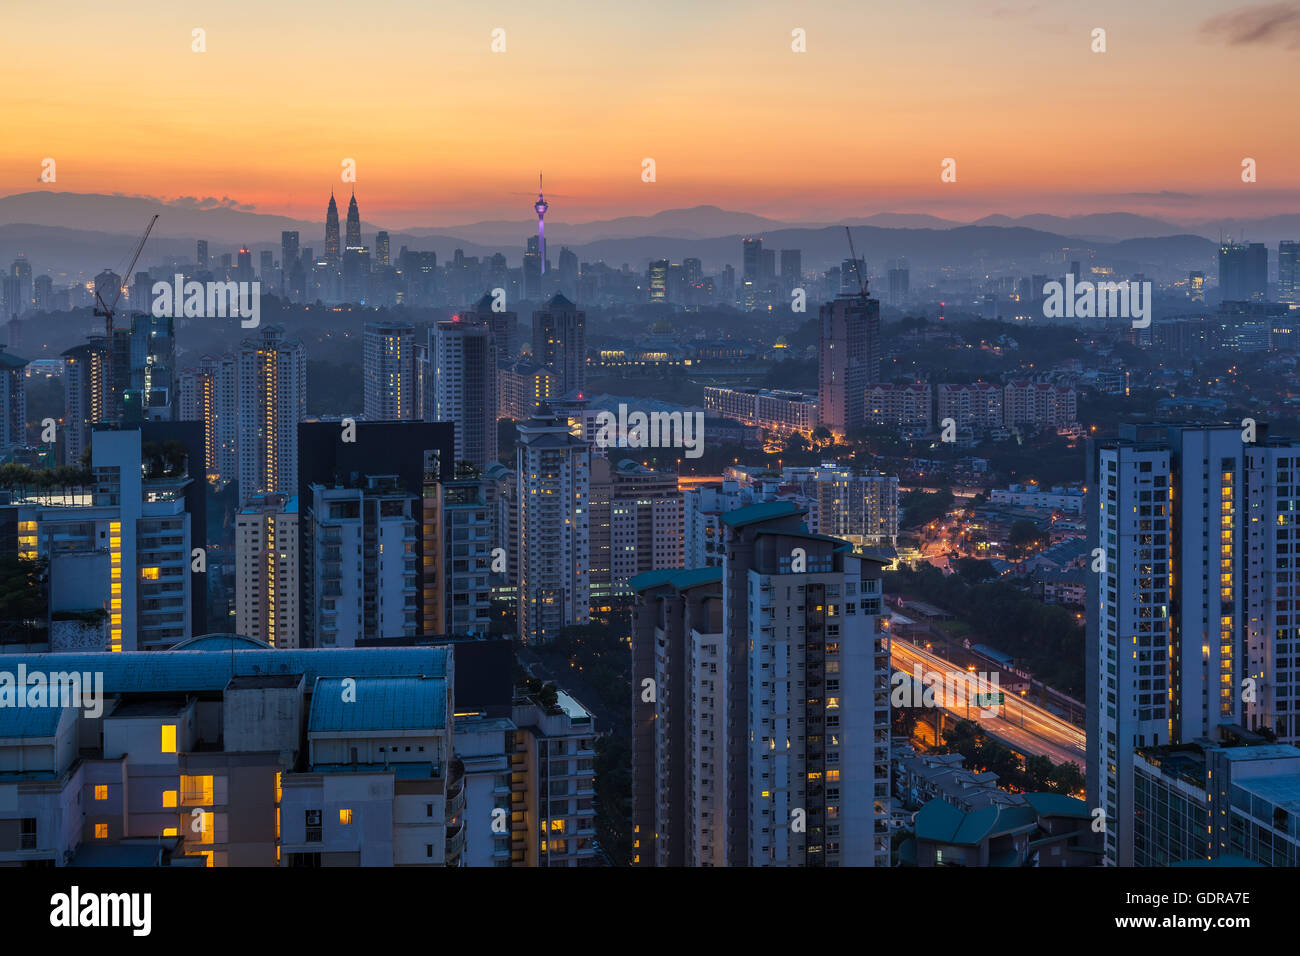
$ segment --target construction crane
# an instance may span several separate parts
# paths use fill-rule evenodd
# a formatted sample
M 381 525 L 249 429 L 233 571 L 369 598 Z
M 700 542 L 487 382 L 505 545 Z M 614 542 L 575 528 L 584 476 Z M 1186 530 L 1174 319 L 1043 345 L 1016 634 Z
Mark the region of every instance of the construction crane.
M 149 222 L 142 236 L 136 245 L 129 263 L 114 295 L 111 303 L 106 303 L 100 295 L 97 284 L 94 294 L 99 306 L 93 310 L 93 316 L 104 317 L 108 348 L 111 357 L 114 320 L 117 303 L 120 298 L 122 289 L 121 282 L 129 281 L 130 277 L 153 227 L 159 217 L 156 213 Z
M 860 296 L 864 301 L 867 299 L 867 292 L 866 285 L 853 244 L 850 228 L 846 224 L 845 229 L 848 240 L 849 247 L 854 270 L 857 274 L 859 286 Z

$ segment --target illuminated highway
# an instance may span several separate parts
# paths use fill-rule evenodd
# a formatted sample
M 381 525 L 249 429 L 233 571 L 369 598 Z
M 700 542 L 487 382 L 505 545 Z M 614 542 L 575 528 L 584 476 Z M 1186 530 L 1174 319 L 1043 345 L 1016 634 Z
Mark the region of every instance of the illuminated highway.
M 1001 707 L 994 705 L 987 709 L 998 711 L 998 716 L 986 716 L 978 706 L 944 707 L 948 712 L 977 722 L 983 731 L 1023 754 L 1047 756 L 1057 763 L 1073 762 L 1085 771 L 1086 738 L 1083 730 L 1046 710 L 1005 691 L 1005 702 Z M 961 667 L 895 637 L 891 643 L 891 661 L 894 669 L 912 675 L 916 665 L 920 665 L 922 674 L 933 671 L 946 679 L 976 678 Z M 979 680 L 979 692 L 992 691 L 993 686 L 983 679 Z

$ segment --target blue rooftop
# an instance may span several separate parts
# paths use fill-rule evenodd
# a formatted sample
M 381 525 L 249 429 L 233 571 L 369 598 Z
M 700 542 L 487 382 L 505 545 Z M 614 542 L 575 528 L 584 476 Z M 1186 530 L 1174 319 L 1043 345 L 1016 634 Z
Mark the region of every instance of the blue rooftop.
M 434 729 L 445 729 L 447 716 L 447 682 L 441 678 L 401 677 L 360 677 L 355 681 L 355 700 L 344 700 L 343 678 L 323 677 L 317 680 L 313 691 L 308 726 L 309 732 L 341 732 Z

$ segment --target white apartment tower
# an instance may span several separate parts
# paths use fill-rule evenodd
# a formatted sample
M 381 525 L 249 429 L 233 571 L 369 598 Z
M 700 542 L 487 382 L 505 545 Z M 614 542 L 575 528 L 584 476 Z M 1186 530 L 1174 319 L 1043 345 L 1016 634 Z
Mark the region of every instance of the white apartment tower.
M 238 477 L 238 410 L 237 361 L 233 355 L 217 357 L 204 356 L 198 367 L 184 370 L 179 374 L 179 420 L 204 422 L 205 465 L 208 482 L 220 489 Z
M 496 349 L 489 325 L 457 316 L 450 320 L 437 323 L 430 332 L 431 384 L 432 402 L 426 402 L 426 409 L 432 409 L 431 420 L 454 422 L 455 460 L 468 462 L 482 472 L 497 459 L 497 372 Z

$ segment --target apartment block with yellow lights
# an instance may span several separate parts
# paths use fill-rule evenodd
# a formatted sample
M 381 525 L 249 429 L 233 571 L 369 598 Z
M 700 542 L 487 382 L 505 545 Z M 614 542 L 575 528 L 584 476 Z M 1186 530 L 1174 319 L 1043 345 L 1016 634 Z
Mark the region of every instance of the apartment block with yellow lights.
M 255 497 L 235 515 L 235 588 L 236 632 L 265 641 L 273 647 L 294 648 L 300 646 L 299 611 L 299 575 L 298 500 L 296 496 L 273 495 Z
M 1300 629 L 1295 613 L 1300 562 L 1300 443 L 1269 435 L 1267 425 L 1258 425 L 1253 436 L 1237 424 L 1206 426 L 1155 424 L 1121 426 L 1118 439 L 1090 441 L 1087 512 L 1090 544 L 1105 556 L 1088 580 L 1088 789 L 1091 805 L 1106 812 L 1105 859 L 1109 865 L 1135 865 L 1136 815 L 1143 809 L 1134 789 L 1136 752 L 1267 731 L 1280 745 L 1300 742 L 1300 677 L 1295 673 Z
M 274 493 L 292 494 L 298 482 L 298 424 L 306 419 L 306 354 L 302 343 L 287 336 L 283 327 L 273 325 L 262 328 L 260 337 L 243 340 L 237 356 L 238 481 L 241 504 L 248 502 L 253 496 Z
M 473 818 L 481 833 L 467 834 L 467 772 L 453 745 L 454 665 L 448 647 L 373 647 L 362 650 L 277 650 L 248 638 L 211 634 L 169 651 L 8 655 L 5 670 L 97 672 L 102 675 L 104 711 L 56 707 L 0 708 L 0 864 L 65 866 L 88 854 L 98 863 L 141 862 L 140 847 L 156 847 L 154 861 L 209 866 L 441 866 L 464 864 L 468 845 L 478 851 L 477 865 L 490 865 L 493 788 L 505 792 L 507 718 L 470 756 L 477 779 L 491 783 Z

